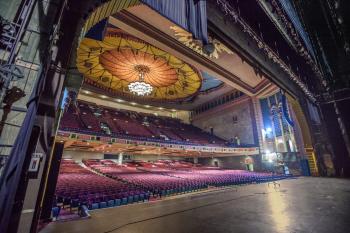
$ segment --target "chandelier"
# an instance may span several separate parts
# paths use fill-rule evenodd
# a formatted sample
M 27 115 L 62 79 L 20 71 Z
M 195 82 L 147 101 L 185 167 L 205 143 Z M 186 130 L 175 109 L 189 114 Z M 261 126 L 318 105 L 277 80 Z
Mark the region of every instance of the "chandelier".
M 153 87 L 149 84 L 145 82 L 144 81 L 145 74 L 150 72 L 150 68 L 148 66 L 142 65 L 137 65 L 135 66 L 134 67 L 135 71 L 137 71 L 139 75 L 139 81 L 132 82 L 128 84 L 129 91 L 132 93 L 137 95 L 138 96 L 142 96 L 149 95 L 152 93 L 153 89 Z

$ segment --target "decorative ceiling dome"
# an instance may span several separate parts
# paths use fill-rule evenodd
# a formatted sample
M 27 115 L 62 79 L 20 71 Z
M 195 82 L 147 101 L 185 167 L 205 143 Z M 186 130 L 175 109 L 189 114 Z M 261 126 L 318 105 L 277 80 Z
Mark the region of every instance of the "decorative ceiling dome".
M 87 38 L 82 40 L 78 49 L 77 64 L 78 69 L 84 76 L 87 83 L 111 92 L 117 95 L 135 96 L 155 100 L 169 100 L 173 101 L 185 99 L 194 95 L 200 90 L 201 86 L 202 80 L 198 72 L 189 65 L 172 55 L 151 45 L 118 30 L 118 33 L 112 34 L 108 34 L 103 41 L 99 41 Z
M 144 82 L 148 83 L 154 87 L 166 87 L 172 85 L 178 81 L 178 75 L 175 69 L 169 66 L 166 60 L 160 57 L 154 57 L 154 55 L 148 54 L 140 51 L 136 53 L 130 48 L 126 48 L 118 51 L 117 49 L 106 51 L 100 55 L 100 61 L 101 65 L 113 75 L 119 78 L 128 82 L 134 82 L 139 80 L 139 76 L 140 72 L 144 72 Z

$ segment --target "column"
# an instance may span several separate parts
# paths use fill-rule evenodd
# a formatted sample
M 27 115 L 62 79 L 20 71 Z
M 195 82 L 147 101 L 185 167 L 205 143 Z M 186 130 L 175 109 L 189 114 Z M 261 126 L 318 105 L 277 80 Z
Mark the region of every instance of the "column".
M 123 161 L 123 153 L 122 152 L 118 154 L 118 165 L 122 165 Z
M 258 137 L 258 141 L 260 149 L 263 153 L 264 149 L 264 141 L 262 133 L 263 124 L 262 121 L 262 117 L 261 110 L 260 106 L 259 99 L 255 97 L 252 97 L 252 101 L 254 113 L 254 117 L 255 119 Z

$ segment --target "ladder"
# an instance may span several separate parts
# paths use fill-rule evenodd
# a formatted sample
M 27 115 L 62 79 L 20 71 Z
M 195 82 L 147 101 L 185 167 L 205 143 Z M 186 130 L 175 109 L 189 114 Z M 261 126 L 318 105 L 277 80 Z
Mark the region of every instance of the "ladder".
M 305 148 L 306 153 L 306 157 L 308 161 L 311 175 L 314 176 L 319 176 L 319 174 L 317 164 L 316 158 L 313 148 Z

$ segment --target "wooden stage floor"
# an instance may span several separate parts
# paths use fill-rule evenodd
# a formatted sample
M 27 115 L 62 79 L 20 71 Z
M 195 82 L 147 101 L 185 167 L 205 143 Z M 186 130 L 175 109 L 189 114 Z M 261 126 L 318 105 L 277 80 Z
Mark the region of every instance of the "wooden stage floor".
M 170 198 L 162 201 L 138 204 L 92 211 L 90 219 L 50 223 L 40 233 L 140 233 L 197 233 L 264 232 L 268 233 L 277 232 L 299 233 L 322 232 L 327 233 L 345 233 L 350 232 L 350 180 L 341 179 L 309 177 L 279 181 L 280 187 L 264 184 L 257 184 L 199 193 Z

